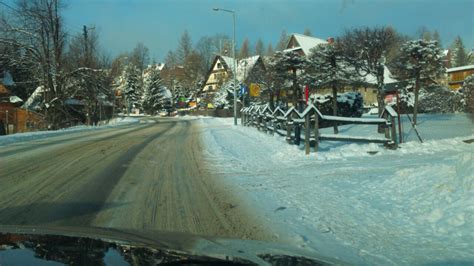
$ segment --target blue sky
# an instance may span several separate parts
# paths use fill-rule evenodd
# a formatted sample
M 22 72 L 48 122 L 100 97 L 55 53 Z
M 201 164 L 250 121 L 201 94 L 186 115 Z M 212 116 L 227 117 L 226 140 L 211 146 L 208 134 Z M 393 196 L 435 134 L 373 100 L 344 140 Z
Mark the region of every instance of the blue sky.
M 137 42 L 143 42 L 150 50 L 151 56 L 161 61 L 168 51 L 175 48 L 183 31 L 187 28 L 195 44 L 201 36 L 222 33 L 232 36 L 232 20 L 230 14 L 212 11 L 212 6 L 236 10 L 237 17 L 237 42 L 240 43 L 247 36 L 253 44 L 260 36 L 266 45 L 270 42 L 274 45 L 278 40 L 282 30 L 286 29 L 288 33 L 297 32 L 301 33 L 308 27 L 316 37 L 324 38 L 341 35 L 347 28 L 362 26 L 392 26 L 402 33 L 413 36 L 422 25 L 440 32 L 444 46 L 449 45 L 457 35 L 461 35 L 469 51 L 474 45 L 474 0 L 297 0 L 286 1 L 282 0 L 220 0 L 173 0 L 68 0 L 64 14 L 68 28 L 74 32 L 80 32 L 83 25 L 94 25 L 99 34 L 102 48 L 114 56 L 121 52 L 133 49 Z

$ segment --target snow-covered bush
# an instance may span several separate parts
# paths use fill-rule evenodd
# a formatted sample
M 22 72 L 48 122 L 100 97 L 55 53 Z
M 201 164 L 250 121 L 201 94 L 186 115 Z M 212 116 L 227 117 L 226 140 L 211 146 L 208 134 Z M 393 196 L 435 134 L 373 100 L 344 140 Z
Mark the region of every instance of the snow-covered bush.
M 462 93 L 455 91 L 443 86 L 431 86 L 420 91 L 419 107 L 421 113 L 444 113 L 463 112 L 465 108 L 464 107 L 464 97 Z
M 465 111 L 472 114 L 474 113 L 474 75 L 470 75 L 465 79 L 462 90 L 463 95 L 465 103 Z
M 338 108 L 338 115 L 348 117 L 361 117 L 363 112 L 363 96 L 358 92 L 347 92 L 342 94 L 338 94 L 337 98 Z M 310 96 L 310 100 L 320 111 L 323 115 L 332 115 L 333 113 L 332 102 L 333 96 L 328 94 L 326 95 L 315 94 Z

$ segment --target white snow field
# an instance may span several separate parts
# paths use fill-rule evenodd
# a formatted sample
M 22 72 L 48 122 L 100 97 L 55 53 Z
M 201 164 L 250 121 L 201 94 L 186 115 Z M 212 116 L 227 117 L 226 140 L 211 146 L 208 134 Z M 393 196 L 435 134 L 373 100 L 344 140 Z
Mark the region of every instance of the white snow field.
M 125 125 L 139 123 L 140 121 L 139 119 L 131 117 L 118 117 L 110 120 L 103 125 L 99 126 L 87 126 L 85 125 L 72 127 L 58 130 L 29 132 L 13 134 L 4 136 L 0 136 L 0 145 L 4 145 L 19 142 L 33 140 L 41 139 L 68 134 L 92 130 L 97 130 Z
M 425 143 L 419 143 L 405 116 L 404 121 L 405 142 L 396 150 L 389 150 L 377 144 L 353 144 L 341 142 L 321 141 L 319 153 L 306 156 L 302 147 L 287 144 L 282 137 L 265 134 L 252 127 L 234 126 L 232 118 L 199 118 L 203 131 L 204 151 L 212 171 L 222 178 L 230 186 L 238 187 L 245 205 L 250 205 L 281 241 L 327 256 L 339 259 L 353 264 L 386 265 L 452 264 L 470 265 L 474 264 L 474 174 L 473 159 L 474 143 L 468 144 L 462 140 L 474 139 L 474 126 L 468 116 L 461 114 L 444 115 L 420 115 L 419 120 L 419 131 Z M 359 136 L 377 136 L 376 126 L 354 125 L 341 126 L 340 134 Z M 331 127 L 323 132 L 332 133 Z M 378 152 L 371 156 L 368 151 Z

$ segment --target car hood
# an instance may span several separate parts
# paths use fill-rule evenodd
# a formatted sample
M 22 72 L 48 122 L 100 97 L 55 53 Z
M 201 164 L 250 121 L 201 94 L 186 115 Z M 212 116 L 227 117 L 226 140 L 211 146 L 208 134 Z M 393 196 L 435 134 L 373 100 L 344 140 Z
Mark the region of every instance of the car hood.
M 200 236 L 184 233 L 176 233 L 147 230 L 137 230 L 87 227 L 27 226 L 8 226 L 0 225 L 0 265 L 52 265 L 51 263 L 74 265 L 147 265 L 165 263 L 188 263 L 199 264 L 204 263 L 257 265 L 344 265 L 344 263 L 335 259 L 323 257 L 312 252 L 283 244 L 249 240 L 240 240 Z

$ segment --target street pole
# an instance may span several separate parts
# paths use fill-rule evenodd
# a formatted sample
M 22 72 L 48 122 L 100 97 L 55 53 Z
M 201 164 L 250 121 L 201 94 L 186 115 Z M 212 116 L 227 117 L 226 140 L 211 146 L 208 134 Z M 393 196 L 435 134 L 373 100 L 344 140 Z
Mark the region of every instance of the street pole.
M 237 77 L 236 66 L 237 61 L 236 58 L 236 54 L 235 50 L 236 42 L 236 24 L 235 11 L 231 10 L 224 9 L 218 8 L 213 8 L 214 11 L 222 11 L 230 13 L 232 13 L 233 19 L 233 40 L 232 44 L 233 58 L 233 69 L 234 75 L 233 73 L 234 87 L 233 93 L 234 101 L 234 125 L 237 125 L 237 80 L 236 75 Z
M 234 67 L 234 125 L 237 125 L 237 77 L 236 79 L 237 74 L 236 69 L 236 60 L 237 62 L 236 55 L 236 33 L 235 26 L 236 28 L 235 17 L 235 13 L 234 11 L 232 12 L 233 16 L 233 47 Z

